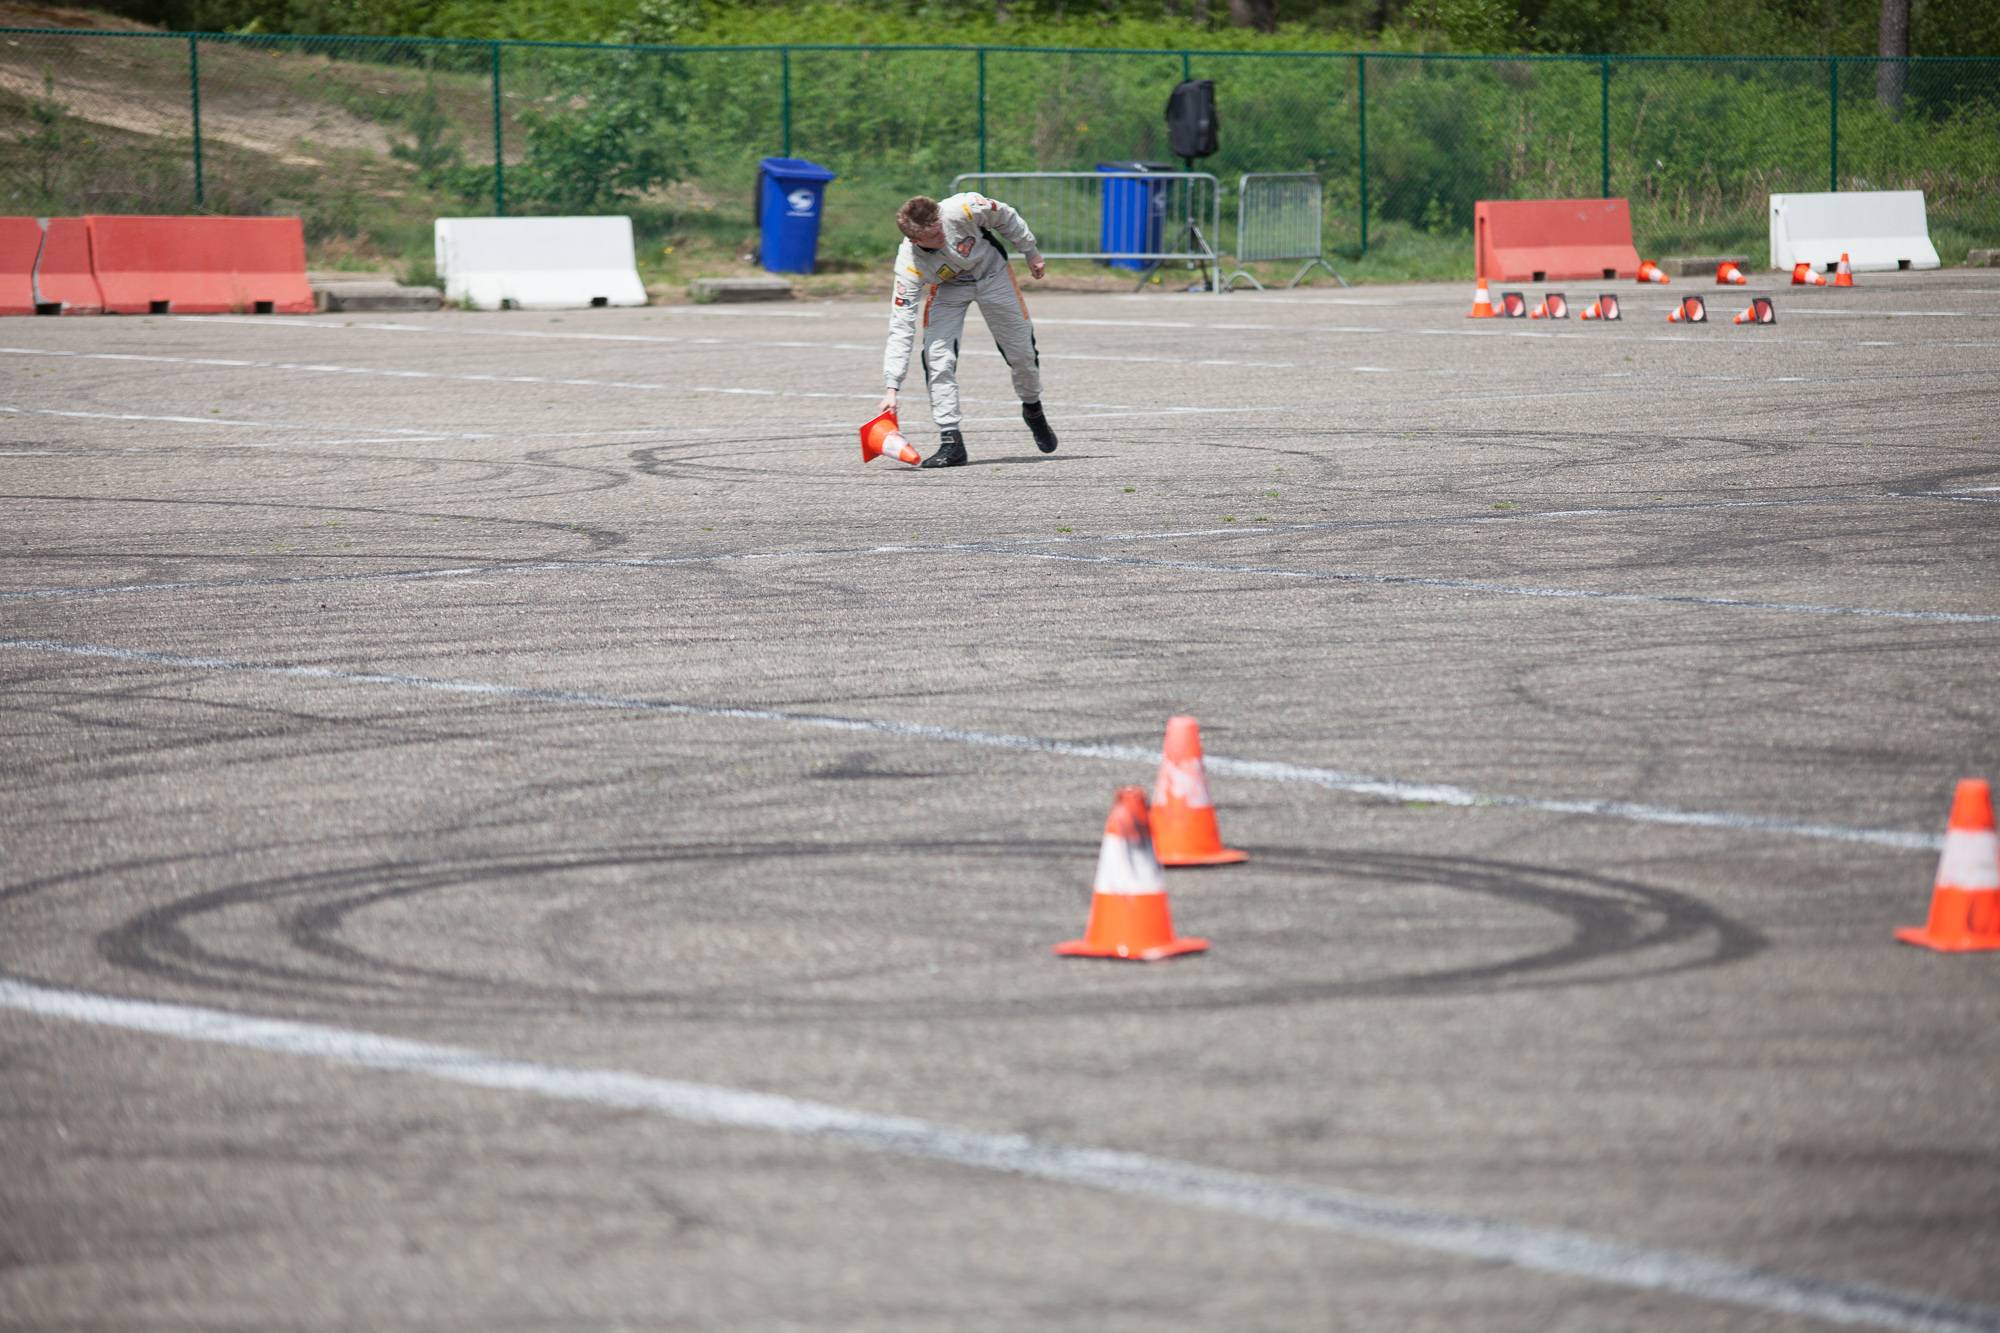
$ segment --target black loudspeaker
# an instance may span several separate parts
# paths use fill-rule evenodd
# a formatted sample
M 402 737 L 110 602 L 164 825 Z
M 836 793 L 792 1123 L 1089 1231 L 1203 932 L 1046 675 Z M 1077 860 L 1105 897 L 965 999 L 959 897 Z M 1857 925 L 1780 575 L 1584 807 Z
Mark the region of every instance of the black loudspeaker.
M 1214 154 L 1218 148 L 1218 123 L 1213 80 L 1191 80 L 1178 84 L 1170 96 L 1165 112 L 1171 153 L 1182 158 L 1199 158 Z

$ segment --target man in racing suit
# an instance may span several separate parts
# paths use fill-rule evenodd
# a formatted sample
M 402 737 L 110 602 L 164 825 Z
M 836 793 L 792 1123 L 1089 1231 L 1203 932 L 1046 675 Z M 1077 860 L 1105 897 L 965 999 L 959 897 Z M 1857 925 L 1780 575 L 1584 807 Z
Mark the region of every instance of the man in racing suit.
M 877 412 L 894 409 L 918 330 L 921 304 L 922 358 L 941 446 L 922 467 L 946 467 L 966 464 L 956 377 L 960 338 L 968 305 L 976 302 L 1011 372 L 1014 387 L 1023 404 L 1023 415 L 1042 453 L 1053 452 L 1059 444 L 1042 411 L 1039 361 L 1032 326 L 1002 240 L 1024 253 L 1033 278 L 1042 279 L 1046 268 L 1031 231 L 1013 207 L 970 191 L 937 201 L 921 196 L 905 201 L 896 218 L 905 237 L 896 256 L 893 302 L 883 368 L 886 392 Z

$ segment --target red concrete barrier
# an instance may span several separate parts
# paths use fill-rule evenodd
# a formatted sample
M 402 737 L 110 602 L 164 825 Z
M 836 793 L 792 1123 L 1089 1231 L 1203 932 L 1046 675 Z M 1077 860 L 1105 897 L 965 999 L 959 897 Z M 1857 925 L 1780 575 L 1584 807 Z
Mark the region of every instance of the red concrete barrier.
M 42 243 L 42 228 L 38 219 L 30 217 L 0 217 L 0 316 L 35 314 L 33 274 Z
M 105 301 L 93 271 L 89 233 L 84 218 L 49 218 L 35 281 L 38 301 L 64 315 L 103 314 Z
M 1612 199 L 1477 201 L 1475 208 L 1475 257 L 1478 275 L 1493 281 L 1603 280 L 1636 277 L 1639 260 L 1633 241 L 1628 200 Z
M 302 224 L 298 217 L 133 217 L 90 215 L 84 219 L 88 225 L 93 268 L 110 313 L 310 313 L 315 306 L 306 276 Z

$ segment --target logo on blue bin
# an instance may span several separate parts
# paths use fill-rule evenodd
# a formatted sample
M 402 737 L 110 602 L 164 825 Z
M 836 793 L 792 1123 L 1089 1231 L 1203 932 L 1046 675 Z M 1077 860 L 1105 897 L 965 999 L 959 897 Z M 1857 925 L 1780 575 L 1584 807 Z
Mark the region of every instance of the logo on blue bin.
M 788 215 L 801 216 L 809 216 L 813 213 L 817 200 L 816 193 L 809 189 L 800 188 L 789 192 L 786 196 Z

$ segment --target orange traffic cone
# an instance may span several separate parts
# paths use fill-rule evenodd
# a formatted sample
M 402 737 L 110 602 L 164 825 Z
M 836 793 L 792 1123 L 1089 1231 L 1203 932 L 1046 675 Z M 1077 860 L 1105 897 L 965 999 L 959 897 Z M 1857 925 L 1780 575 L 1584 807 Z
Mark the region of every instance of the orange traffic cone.
M 1670 277 L 1652 261 L 1642 261 L 1637 272 L 1637 280 L 1641 282 L 1649 282 L 1667 284 L 1671 281 Z
M 1929 920 L 1925 926 L 1900 928 L 1893 933 L 1899 941 L 1944 952 L 2000 951 L 2000 839 L 1996 839 L 1995 822 L 1989 782 L 1968 778 L 1958 783 L 1935 881 Z
M 1704 299 L 1693 294 L 1685 297 L 1668 315 L 1667 322 L 1671 323 L 1688 322 L 1693 323 L 1706 322 L 1707 317 Z
M 1581 320 L 1587 321 L 1601 318 L 1598 302 L 1593 302 L 1583 310 L 1580 316 Z
M 1735 316 L 1733 322 L 1738 325 L 1749 324 L 1775 324 L 1775 310 L 1770 300 L 1762 297 L 1752 298 L 1751 303 L 1746 309 Z
M 1849 252 L 1843 252 L 1837 265 L 1835 275 L 1831 285 L 1835 287 L 1854 287 Z
M 1548 318 L 1548 305 L 1546 299 L 1534 306 L 1529 317 L 1531 319 L 1541 319 Z
M 1207 949 L 1207 940 L 1174 936 L 1162 870 L 1154 852 L 1144 791 L 1132 786 L 1117 791 L 1105 827 L 1085 937 L 1054 945 L 1054 952 L 1061 956 L 1114 958 L 1138 961 L 1152 961 Z
M 1794 265 L 1792 276 L 1792 285 L 1811 285 L 1822 286 L 1829 284 L 1825 276 L 1817 272 L 1809 262 L 1801 261 Z
M 915 466 L 920 464 L 921 458 L 918 452 L 900 433 L 895 412 L 891 409 L 882 413 L 860 428 L 861 453 L 864 464 L 885 453 L 904 463 Z
M 1168 720 L 1161 766 L 1154 787 L 1150 816 L 1153 845 L 1162 864 L 1177 867 L 1238 863 L 1247 860 L 1248 852 L 1223 847 L 1206 774 L 1198 724 L 1192 716 L 1175 716 Z
M 1470 318 L 1492 318 L 1497 317 L 1489 295 L 1487 280 L 1482 276 L 1477 279 L 1477 283 L 1473 307 L 1468 316 Z
M 1747 278 L 1732 261 L 1724 261 L 1717 267 L 1716 280 L 1719 285 L 1747 285 Z

